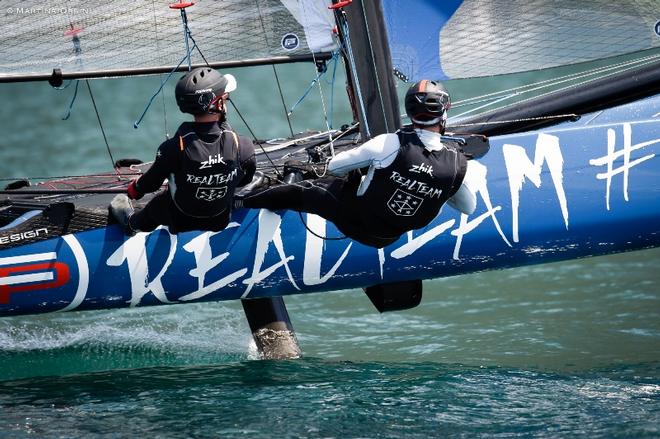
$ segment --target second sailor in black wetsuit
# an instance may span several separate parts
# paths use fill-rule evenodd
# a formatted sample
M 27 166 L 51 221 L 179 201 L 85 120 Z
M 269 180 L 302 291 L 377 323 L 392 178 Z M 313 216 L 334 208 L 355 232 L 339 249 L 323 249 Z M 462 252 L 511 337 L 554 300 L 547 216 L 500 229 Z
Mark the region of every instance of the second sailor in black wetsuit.
M 224 120 L 225 104 L 230 92 L 236 89 L 236 79 L 231 75 L 223 75 L 208 67 L 195 69 L 185 74 L 178 82 L 175 89 L 177 104 L 182 112 L 193 114 L 195 121 L 182 123 L 174 137 L 159 145 L 154 163 L 143 175 L 129 184 L 126 195 L 118 195 L 112 201 L 110 210 L 129 234 L 139 231 L 151 231 L 160 225 L 167 225 L 171 233 L 199 230 L 220 231 L 226 227 L 230 220 L 235 189 L 250 182 L 256 169 L 256 162 L 253 143 L 248 139 L 233 132 Z M 157 191 L 167 178 L 169 189 L 159 193 L 141 210 L 133 214 L 129 198 L 138 199 L 148 193 Z
M 470 172 L 466 156 L 456 148 L 442 142 L 450 101 L 449 93 L 440 82 L 423 80 L 412 85 L 405 96 L 406 111 L 413 123 L 412 127 L 374 137 L 360 146 L 337 154 L 328 164 L 328 171 L 335 175 L 312 180 L 305 180 L 291 184 L 278 184 L 252 191 L 237 200 L 237 204 L 248 208 L 287 209 L 316 214 L 332 222 L 344 235 L 365 245 L 381 248 L 395 242 L 406 232 L 424 227 L 434 220 L 445 203 L 468 215 L 474 212 L 476 205 L 474 171 Z M 363 177 L 357 170 L 368 167 L 368 173 Z

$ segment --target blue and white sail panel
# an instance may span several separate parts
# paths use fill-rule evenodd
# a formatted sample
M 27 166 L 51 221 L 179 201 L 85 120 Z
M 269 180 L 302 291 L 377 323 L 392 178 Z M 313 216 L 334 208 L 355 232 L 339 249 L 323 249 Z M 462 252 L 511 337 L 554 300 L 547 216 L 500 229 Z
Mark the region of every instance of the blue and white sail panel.
M 413 81 L 424 78 L 441 79 L 447 79 L 448 75 L 443 70 L 440 59 L 441 31 L 464 0 L 435 1 L 431 0 L 420 0 L 404 2 L 397 0 L 382 0 L 383 11 L 387 29 L 392 61 L 396 73 L 406 81 Z
M 126 238 L 117 225 L 71 234 L 64 237 L 3 249 L 3 244 L 14 239 L 7 231 L 0 232 L 0 315 L 184 303 L 330 291 L 419 278 L 432 278 L 660 246 L 660 97 L 655 97 L 585 116 L 577 122 L 564 122 L 546 130 L 491 138 L 491 152 L 470 164 L 476 183 L 477 207 L 473 215 L 463 215 L 446 206 L 428 227 L 413 231 L 382 250 L 367 247 L 347 239 L 323 240 L 317 236 L 336 238 L 343 235 L 330 223 L 316 216 L 284 211 L 237 209 L 228 228 L 220 232 L 190 232 L 172 235 L 164 228 Z
M 63 74 L 89 75 L 89 72 L 115 74 L 135 72 L 148 72 L 154 69 L 166 70 L 178 65 L 187 56 L 182 17 L 179 9 L 169 8 L 176 0 L 92 1 L 53 1 L 23 0 L 4 6 L 0 15 L 0 27 L 5 43 L 0 48 L 0 80 L 11 78 L 40 78 L 50 76 L 54 69 L 60 69 Z M 204 58 L 212 65 L 258 61 L 265 63 L 274 58 L 287 59 L 335 49 L 333 35 L 334 19 L 324 2 L 313 0 L 199 0 L 186 9 L 187 23 L 197 48 L 191 52 L 192 64 L 205 64 Z M 195 44 L 189 40 L 189 48 Z
M 657 31 L 659 5 L 656 0 L 623 0 L 615 2 L 604 0 L 577 1 L 567 0 L 466 0 L 441 1 L 419 0 L 407 2 L 396 0 L 382 0 L 394 67 L 409 81 L 429 78 L 441 80 L 499 75 L 568 65 L 660 48 L 660 36 Z

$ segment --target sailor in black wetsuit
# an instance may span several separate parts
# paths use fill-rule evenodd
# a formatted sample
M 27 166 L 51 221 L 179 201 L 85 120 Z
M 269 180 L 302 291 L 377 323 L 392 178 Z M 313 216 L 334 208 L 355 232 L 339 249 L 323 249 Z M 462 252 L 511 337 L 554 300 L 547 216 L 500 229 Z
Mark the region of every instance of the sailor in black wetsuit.
M 307 180 L 292 184 L 280 184 L 246 194 L 237 204 L 249 208 L 288 209 L 317 214 L 334 223 L 343 234 L 366 245 L 380 248 L 395 242 L 405 232 L 424 227 L 436 217 L 445 201 L 465 214 L 471 214 L 476 206 L 475 187 L 466 158 L 459 150 L 441 142 L 441 135 L 444 131 L 450 100 L 447 90 L 439 82 L 424 80 L 415 84 L 408 90 L 405 100 L 406 111 L 413 124 L 412 128 L 400 130 L 396 133 L 377 136 L 357 148 L 337 154 L 329 163 L 327 170 L 335 175 L 314 180 Z M 359 169 L 369 167 L 365 176 L 360 175 Z
M 236 89 L 236 79 L 231 75 L 222 75 L 209 67 L 195 69 L 185 74 L 178 82 L 175 89 L 177 104 L 182 112 L 193 114 L 196 121 L 183 123 L 178 129 L 174 137 L 164 142 L 159 146 L 154 163 L 144 174 L 129 184 L 126 195 L 117 195 L 111 203 L 110 210 L 129 235 L 139 231 L 151 231 L 160 225 L 167 225 L 171 233 L 176 233 L 193 230 L 221 231 L 229 223 L 235 189 L 250 182 L 256 169 L 256 162 L 253 143 L 248 139 L 231 131 L 225 120 L 225 104 L 230 92 Z M 141 210 L 133 214 L 132 206 L 128 198 L 139 199 L 147 193 L 158 191 L 166 178 L 168 182 L 168 189 L 158 194 Z

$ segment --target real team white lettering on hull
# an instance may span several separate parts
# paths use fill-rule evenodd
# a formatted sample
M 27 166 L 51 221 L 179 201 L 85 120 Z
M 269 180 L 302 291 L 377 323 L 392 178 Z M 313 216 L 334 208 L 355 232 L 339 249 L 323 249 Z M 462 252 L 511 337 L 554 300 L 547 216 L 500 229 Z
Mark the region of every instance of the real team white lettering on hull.
M 177 236 L 169 234 L 168 228 L 159 227 L 154 232 L 148 233 L 138 233 L 124 242 L 106 261 L 107 265 L 116 267 L 121 266 L 125 261 L 129 273 L 131 284 L 131 298 L 129 302 L 131 308 L 138 305 L 144 296 L 152 292 L 161 303 L 172 303 L 166 296 L 165 290 L 161 282 L 163 276 L 166 272 L 171 264 L 175 254 L 177 241 Z M 166 260 L 161 268 L 159 273 L 153 280 L 149 280 L 149 267 L 146 249 L 146 239 L 150 234 L 166 232 L 170 237 L 170 249 Z
M 279 268 L 284 266 L 289 280 L 295 289 L 300 290 L 290 269 L 288 262 L 294 259 L 293 255 L 287 256 L 285 253 L 280 230 L 281 217 L 278 214 L 262 209 L 259 213 L 258 233 L 256 250 L 253 268 L 251 276 L 242 282 L 248 286 L 240 298 L 245 298 L 256 284 L 264 280 Z M 280 261 L 264 270 L 261 270 L 270 241 L 273 243 L 280 257 Z
M 503 144 L 503 152 L 508 175 L 512 206 L 513 224 L 513 242 L 519 242 L 519 205 L 520 193 L 526 177 L 539 189 L 541 185 L 541 171 L 543 164 L 547 163 L 555 187 L 566 229 L 568 229 L 568 211 L 566 197 L 563 186 L 563 166 L 564 162 L 557 136 L 541 133 L 537 138 L 533 162 L 529 160 L 525 148 L 521 146 L 510 144 Z
M 326 236 L 326 220 L 319 216 L 311 214 L 307 214 L 307 233 L 305 243 L 305 254 L 303 266 L 303 283 L 306 285 L 318 285 L 327 282 L 335 273 L 347 256 L 353 244 L 350 240 L 342 254 L 325 276 L 321 276 L 321 265 L 324 245 L 324 241 L 321 237 Z
M 326 275 L 320 271 L 327 242 L 315 235 L 326 236 L 327 221 L 314 215 L 307 215 L 308 230 L 305 235 L 304 250 L 300 256 L 285 246 L 280 228 L 282 217 L 273 211 L 261 210 L 258 214 L 257 239 L 252 267 L 239 268 L 206 285 L 207 274 L 230 257 L 230 251 L 213 257 L 210 240 L 216 233 L 207 232 L 200 234 L 183 246 L 184 251 L 194 254 L 195 264 L 187 273 L 197 280 L 197 290 L 183 296 L 178 300 L 185 301 L 198 299 L 241 279 L 246 287 L 241 297 L 248 297 L 253 288 L 282 268 L 286 271 L 286 280 L 299 291 L 298 278 L 307 286 L 315 286 L 328 282 L 341 270 L 354 246 L 350 240 Z M 512 221 L 511 232 L 514 243 L 519 242 L 519 230 L 520 198 L 525 180 L 529 180 L 538 188 L 542 186 L 541 171 L 545 165 L 549 171 L 561 216 L 560 222 L 567 230 L 569 225 L 569 207 L 564 188 L 564 162 L 559 137 L 542 133 L 536 137 L 533 161 L 521 145 L 505 144 L 502 148 L 508 179 Z M 498 217 L 510 206 L 492 202 L 488 187 L 487 168 L 479 162 L 473 162 L 478 203 L 484 207 L 474 216 L 460 214 L 460 220 L 449 219 L 422 232 L 409 232 L 405 241 L 388 248 L 389 253 L 382 249 L 373 252 L 382 280 L 388 258 L 401 259 L 410 256 L 447 232 L 455 239 L 453 253 L 446 258 L 460 259 L 461 246 L 468 235 L 489 220 L 506 246 L 513 247 L 503 230 Z M 148 264 L 145 248 L 146 234 L 139 234 L 127 240 L 108 258 L 107 265 L 120 266 L 125 262 L 130 274 L 132 293 L 130 304 L 135 307 L 150 292 L 163 303 L 171 303 L 160 280 L 171 264 L 176 248 L 176 236 L 171 235 L 170 253 L 155 279 L 147 280 Z M 615 151 L 615 135 L 608 130 L 607 155 L 588 161 L 592 166 L 607 166 L 608 172 L 597 174 L 596 178 L 606 180 L 606 200 L 609 200 L 611 178 L 621 173 L 627 181 L 631 169 L 656 155 L 650 154 L 634 159 L 629 156 L 632 152 L 660 142 L 658 139 L 632 145 L 630 124 L 623 124 L 623 150 Z M 294 275 L 288 263 L 302 256 L 302 276 Z M 266 256 L 270 248 L 274 248 L 279 259 L 265 268 Z M 616 169 L 613 164 L 616 159 L 623 159 L 623 165 Z M 623 184 L 626 198 L 628 186 Z M 234 222 L 228 229 L 239 226 Z M 153 233 L 168 232 L 164 229 Z
M 196 266 L 188 272 L 191 276 L 197 279 L 198 289 L 194 292 L 185 295 L 180 298 L 181 301 L 188 301 L 198 299 L 216 291 L 236 281 L 242 277 L 247 273 L 247 267 L 233 272 L 210 284 L 206 285 L 205 279 L 207 273 L 213 269 L 230 256 L 230 252 L 226 252 L 214 257 L 212 254 L 212 247 L 210 244 L 210 239 L 221 232 L 203 232 L 183 246 L 184 250 L 194 255 Z M 229 229 L 240 226 L 238 223 L 232 222 L 226 227 Z
M 486 208 L 485 212 L 470 220 L 468 220 L 469 215 L 461 214 L 459 226 L 450 233 L 457 238 L 453 253 L 452 258 L 456 260 L 460 259 L 460 249 L 464 236 L 468 234 L 488 218 L 491 219 L 499 235 L 507 246 L 513 247 L 505 235 L 495 213 L 502 210 L 501 205 L 493 206 L 488 188 L 487 179 L 487 167 L 478 162 L 471 162 L 471 170 L 474 174 L 473 179 L 476 183 L 476 187 L 475 191 L 481 198 Z

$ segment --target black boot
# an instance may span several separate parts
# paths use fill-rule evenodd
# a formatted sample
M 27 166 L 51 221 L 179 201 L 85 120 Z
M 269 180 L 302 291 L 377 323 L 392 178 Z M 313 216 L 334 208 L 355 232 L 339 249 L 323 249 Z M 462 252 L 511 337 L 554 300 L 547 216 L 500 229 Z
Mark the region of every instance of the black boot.
M 243 208 L 243 201 L 244 197 L 248 195 L 253 194 L 267 188 L 271 185 L 271 178 L 260 171 L 256 171 L 253 177 L 251 182 L 241 187 L 234 193 L 233 208 Z

